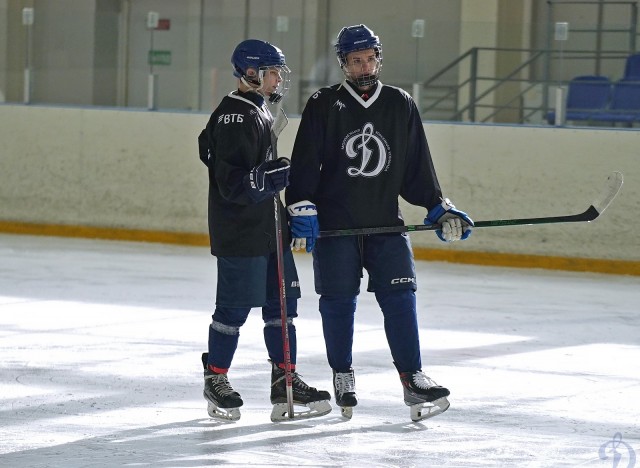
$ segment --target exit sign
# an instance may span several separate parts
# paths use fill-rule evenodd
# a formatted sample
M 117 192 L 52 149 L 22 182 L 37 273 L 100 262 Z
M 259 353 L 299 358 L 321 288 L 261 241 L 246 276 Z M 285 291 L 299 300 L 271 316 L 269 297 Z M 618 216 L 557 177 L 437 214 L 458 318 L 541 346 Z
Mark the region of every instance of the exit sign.
M 171 65 L 171 55 L 172 55 L 171 51 L 163 50 L 150 50 L 149 52 L 148 61 L 150 65 L 164 65 L 166 66 Z

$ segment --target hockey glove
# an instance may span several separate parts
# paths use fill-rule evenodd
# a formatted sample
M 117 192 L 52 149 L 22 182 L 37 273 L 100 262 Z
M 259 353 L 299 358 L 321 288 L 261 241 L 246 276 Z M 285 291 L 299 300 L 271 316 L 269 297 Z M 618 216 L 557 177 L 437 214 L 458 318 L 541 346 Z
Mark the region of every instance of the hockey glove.
M 265 161 L 252 169 L 244 179 L 244 184 L 252 200 L 256 203 L 264 200 L 285 188 L 289 183 L 290 163 L 288 159 L 284 158 L 279 158 L 276 160 Z
M 292 237 L 292 246 L 295 250 L 304 249 L 308 252 L 312 251 L 315 245 L 316 240 L 319 234 L 319 229 L 316 206 L 312 203 L 305 200 L 289 205 L 287 209 L 290 216 L 290 226 Z
M 451 242 L 468 238 L 472 231 L 471 228 L 474 224 L 470 217 L 464 212 L 457 210 L 447 197 L 441 203 L 429 210 L 427 216 L 423 223 L 427 225 L 439 225 L 440 227 L 435 232 L 440 239 L 445 242 Z

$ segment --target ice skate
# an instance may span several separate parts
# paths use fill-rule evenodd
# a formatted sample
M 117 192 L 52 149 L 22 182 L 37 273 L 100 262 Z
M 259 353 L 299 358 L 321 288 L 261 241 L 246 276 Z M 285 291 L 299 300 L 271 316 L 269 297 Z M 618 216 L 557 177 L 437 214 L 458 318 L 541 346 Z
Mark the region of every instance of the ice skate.
M 208 403 L 207 410 L 210 417 L 232 421 L 236 421 L 240 419 L 240 412 L 239 407 L 243 406 L 243 401 L 238 393 L 232 387 L 229 382 L 226 374 L 215 373 L 208 369 L 207 362 L 208 353 L 203 353 L 202 358 L 204 369 L 204 386 L 203 395 Z
M 341 407 L 341 412 L 342 416 L 348 419 L 351 419 L 353 414 L 353 409 L 357 404 L 357 397 L 355 391 L 355 378 L 353 369 L 350 369 L 349 372 L 336 372 L 334 369 L 333 376 L 334 392 L 336 400 L 336 404 Z
M 294 410 L 294 419 L 300 419 L 316 417 L 325 415 L 331 412 L 332 408 L 329 403 L 330 399 L 330 394 L 326 391 L 316 389 L 306 384 L 296 372 L 292 371 L 292 382 L 293 402 L 294 406 L 303 406 L 307 409 L 298 412 Z M 285 421 L 289 419 L 286 383 L 285 370 L 272 363 L 271 384 L 271 402 L 274 406 L 271 415 L 271 420 L 274 422 Z
M 446 397 L 450 394 L 448 389 L 437 384 L 420 370 L 413 372 L 404 372 L 400 373 L 400 377 L 403 387 L 405 404 L 410 407 L 410 416 L 413 421 L 418 421 L 436 416 L 442 413 L 448 409 L 450 404 Z

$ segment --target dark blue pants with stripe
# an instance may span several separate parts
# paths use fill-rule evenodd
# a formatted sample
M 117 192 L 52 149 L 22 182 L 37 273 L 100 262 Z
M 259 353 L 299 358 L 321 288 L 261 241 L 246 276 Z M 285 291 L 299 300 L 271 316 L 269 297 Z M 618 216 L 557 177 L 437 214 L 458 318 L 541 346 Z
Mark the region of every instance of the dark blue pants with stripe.
M 352 367 L 355 311 L 364 268 L 369 276 L 368 291 L 373 292 L 383 313 L 385 334 L 395 365 L 400 372 L 421 370 L 421 361 L 415 297 L 416 283 L 415 267 L 409 237 L 405 234 L 354 236 L 319 238 L 313 251 L 316 292 L 320 295 L 320 309 L 328 361 L 331 368 L 341 373 Z

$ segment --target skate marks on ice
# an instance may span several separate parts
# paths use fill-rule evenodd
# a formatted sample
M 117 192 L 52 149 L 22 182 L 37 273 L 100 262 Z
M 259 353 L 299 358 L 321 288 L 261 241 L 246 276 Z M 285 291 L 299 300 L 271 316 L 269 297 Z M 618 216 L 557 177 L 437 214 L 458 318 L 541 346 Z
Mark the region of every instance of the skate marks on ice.
M 403 425 L 370 427 L 359 426 L 343 429 L 332 421 L 296 423 L 274 424 L 265 419 L 269 412 L 263 412 L 258 423 L 253 424 L 205 419 L 197 419 L 117 432 L 37 449 L 29 449 L 0 455 L 0 465 L 9 467 L 27 466 L 34 468 L 61 466 L 67 468 L 129 466 L 182 467 L 210 466 L 218 464 L 236 466 L 358 466 L 357 459 L 369 459 L 375 446 L 368 444 L 361 450 L 349 440 L 353 436 L 361 437 L 390 430 L 388 434 L 397 433 Z M 389 457 L 381 453 L 366 463 L 372 467 L 394 466 L 396 446 Z M 381 437 L 376 445 L 380 448 L 380 442 L 388 437 Z
M 268 409 L 253 408 L 251 413 L 258 422 L 224 422 L 201 418 L 121 431 L 52 446 L 0 455 L 1 466 L 28 466 L 32 468 L 63 466 L 67 468 L 124 466 L 195 467 L 216 465 L 239 466 L 339 466 L 373 467 L 444 466 L 526 466 L 576 466 L 569 461 L 582 461 L 584 466 L 604 466 L 585 463 L 584 454 L 594 454 L 585 461 L 596 461 L 598 448 L 607 441 L 593 436 L 590 441 L 567 434 L 544 434 L 540 431 L 525 430 L 517 424 L 510 428 L 500 425 L 496 429 L 486 427 L 495 423 L 488 411 L 463 411 L 454 418 L 458 422 L 429 427 L 424 424 L 375 420 L 372 424 L 346 422 L 341 418 L 307 420 L 303 423 L 275 424 L 268 421 Z M 472 426 L 459 421 L 470 417 L 475 420 L 484 419 L 486 423 Z M 536 429 L 554 429 L 548 425 L 535 426 L 543 421 L 530 421 Z M 195 408 L 184 408 L 182 412 L 192 416 Z M 545 459 L 549 464 L 538 462 Z M 173 417 L 181 416 L 175 411 Z M 370 415 L 366 420 L 373 422 Z
M 214 266 L 205 249 L 0 235 L 0 466 L 65 467 L 153 466 L 190 468 L 218 464 L 232 465 L 388 467 L 427 466 L 585 466 L 612 467 L 612 461 L 599 458 L 600 447 L 610 448 L 618 433 L 635 453 L 640 453 L 637 422 L 640 418 L 640 325 L 637 320 L 640 286 L 637 278 L 420 263 L 416 266 L 424 285 L 417 291 L 425 372 L 451 390 L 449 410 L 432 419 L 413 424 L 386 346 L 380 314 L 370 294 L 361 294 L 354 352 L 359 403 L 350 422 L 341 417 L 334 401 L 331 415 L 277 425 L 270 421 L 269 376 L 258 311 L 244 328 L 232 382 L 246 400 L 240 422 L 222 423 L 208 419 L 202 392 L 202 369 L 196 365 L 210 320 Z M 319 388 L 331 389 L 330 369 L 326 366 L 315 295 L 303 291 L 297 323 L 301 343 L 299 361 L 307 382 Z M 307 255 L 296 259 L 302 283 L 312 285 L 311 260 Z M 453 303 L 448 296 L 452 282 L 459 291 Z M 621 467 L 629 455 L 622 452 Z

